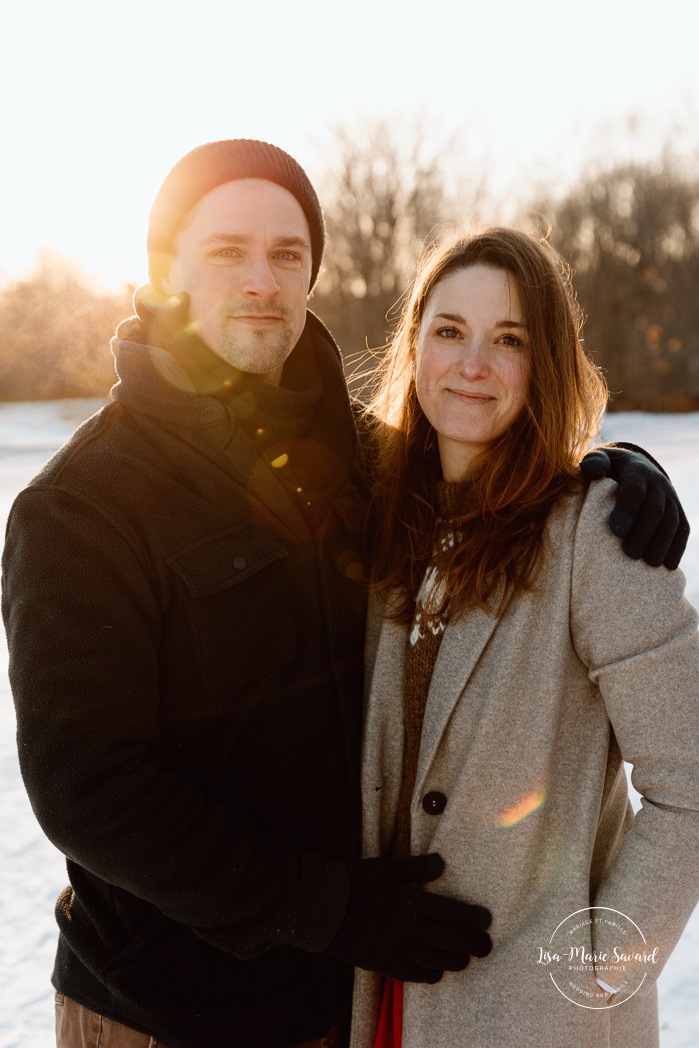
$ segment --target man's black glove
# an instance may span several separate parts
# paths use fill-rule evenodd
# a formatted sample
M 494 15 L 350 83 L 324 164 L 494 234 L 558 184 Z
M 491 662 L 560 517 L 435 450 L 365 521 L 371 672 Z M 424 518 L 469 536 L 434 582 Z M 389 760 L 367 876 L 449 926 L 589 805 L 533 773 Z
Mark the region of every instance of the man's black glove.
M 437 983 L 445 970 L 458 972 L 467 966 L 470 956 L 484 957 L 490 952 L 492 943 L 486 931 L 491 921 L 491 914 L 487 909 L 424 890 L 418 885 L 437 879 L 444 870 L 444 862 L 437 853 L 393 859 L 389 858 L 367 859 L 348 864 L 349 886 L 349 904 L 344 920 L 334 939 L 324 952 L 341 961 L 403 981 Z
M 614 509 L 609 519 L 609 525 L 613 533 L 623 539 L 622 548 L 627 555 L 635 559 L 642 558 L 650 565 L 655 567 L 662 564 L 669 569 L 676 569 L 683 555 L 690 532 L 689 524 L 674 488 L 660 465 L 641 449 L 629 444 L 616 444 L 596 449 L 585 456 L 581 463 L 581 474 L 591 480 L 606 477 L 614 479 L 619 485 Z

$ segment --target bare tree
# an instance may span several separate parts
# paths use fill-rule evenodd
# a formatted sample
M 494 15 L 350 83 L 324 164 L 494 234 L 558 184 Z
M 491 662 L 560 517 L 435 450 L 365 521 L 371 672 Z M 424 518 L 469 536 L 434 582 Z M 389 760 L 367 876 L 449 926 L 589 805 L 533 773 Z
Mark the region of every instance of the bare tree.
M 444 160 L 454 152 L 455 139 L 435 143 L 426 132 L 424 121 L 415 121 L 409 131 L 387 119 L 373 119 L 358 133 L 341 126 L 333 128 L 328 150 L 334 159 L 320 185 L 327 223 L 327 244 L 325 262 L 311 306 L 326 320 L 346 354 L 351 386 L 360 388 L 373 358 L 372 351 L 381 350 L 397 318 L 398 302 L 414 273 L 416 261 L 427 243 L 437 236 L 444 222 L 450 223 L 456 210 L 449 202 L 444 173 Z M 469 180 L 475 207 L 481 188 Z
M 579 299 L 587 314 L 586 341 L 597 362 L 606 369 L 615 409 L 685 410 L 699 408 L 699 318 L 696 301 L 699 287 L 699 183 L 667 160 L 661 165 L 626 163 L 581 181 L 561 204 L 551 210 L 554 243 L 573 266 Z
M 106 395 L 115 378 L 109 343 L 116 323 L 129 313 L 131 290 L 126 288 L 122 296 L 92 289 L 74 267 L 55 256 L 46 255 L 42 260 L 35 274 L 0 291 L 0 400 L 15 400 Z

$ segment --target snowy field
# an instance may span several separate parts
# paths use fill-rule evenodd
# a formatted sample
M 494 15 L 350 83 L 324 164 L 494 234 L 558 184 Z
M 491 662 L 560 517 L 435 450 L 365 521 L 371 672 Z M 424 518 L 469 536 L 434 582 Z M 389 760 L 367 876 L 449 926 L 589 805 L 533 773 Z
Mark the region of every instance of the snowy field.
M 66 881 L 63 859 L 44 838 L 35 821 L 20 779 L 14 744 L 14 718 L 6 675 L 7 657 L 4 642 L 0 646 L 0 874 L 0 1048 L 50 1048 L 53 1043 L 53 996 L 49 981 L 55 947 L 54 900 Z M 680 416 L 621 414 L 610 416 L 604 433 L 607 440 L 630 440 L 647 448 L 668 470 L 683 500 L 694 532 L 682 565 L 688 578 L 688 598 L 699 607 L 699 413 Z M 0 524 L 4 521 L 15 494 L 74 429 L 100 403 L 93 401 L 73 401 L 44 404 L 0 404 Z M 695 1048 L 699 1043 L 699 908 L 660 978 L 661 1048 Z

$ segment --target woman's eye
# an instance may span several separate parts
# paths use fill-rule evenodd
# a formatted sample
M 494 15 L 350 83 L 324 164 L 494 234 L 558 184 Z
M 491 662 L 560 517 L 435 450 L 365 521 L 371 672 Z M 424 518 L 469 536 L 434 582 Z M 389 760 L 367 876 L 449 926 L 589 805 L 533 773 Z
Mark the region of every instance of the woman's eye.
M 504 334 L 498 341 L 506 346 L 516 348 L 524 347 L 524 342 L 519 336 L 512 334 Z
M 452 326 L 443 326 L 436 329 L 436 334 L 440 337 L 446 339 L 456 339 L 459 335 L 459 330 Z

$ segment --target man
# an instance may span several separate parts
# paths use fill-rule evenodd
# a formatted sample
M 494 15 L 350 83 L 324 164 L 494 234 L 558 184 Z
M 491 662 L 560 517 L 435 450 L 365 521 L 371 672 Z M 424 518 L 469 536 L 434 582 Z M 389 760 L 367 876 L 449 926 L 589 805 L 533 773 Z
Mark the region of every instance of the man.
M 59 1047 L 82 1045 L 204 1047 L 344 1044 L 354 964 L 401 979 L 431 982 L 489 950 L 487 910 L 424 889 L 443 869 L 439 856 L 359 860 L 358 764 L 364 611 L 363 537 L 366 503 L 354 422 L 336 345 L 305 304 L 321 263 L 324 235 L 322 211 L 306 175 L 291 157 L 268 143 L 235 140 L 208 144 L 189 154 L 168 174 L 151 211 L 148 244 L 151 284 L 136 295 L 137 316 L 120 324 L 113 346 L 118 376 L 111 405 L 86 422 L 17 499 L 8 524 L 3 593 L 22 771 L 36 813 L 47 835 L 67 856 L 70 885 L 58 900 L 59 945 L 54 973 Z M 654 558 L 679 557 L 677 541 L 671 548 L 666 519 Z M 665 481 L 650 465 L 645 473 L 655 493 Z

